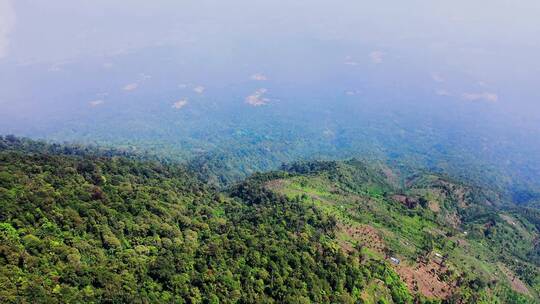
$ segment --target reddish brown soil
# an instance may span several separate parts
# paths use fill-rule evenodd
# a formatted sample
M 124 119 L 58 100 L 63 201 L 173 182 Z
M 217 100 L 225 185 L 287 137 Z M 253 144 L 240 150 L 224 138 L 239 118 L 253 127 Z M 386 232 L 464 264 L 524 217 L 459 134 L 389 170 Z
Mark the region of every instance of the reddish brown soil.
M 384 250 L 384 242 L 379 233 L 376 229 L 371 226 L 367 225 L 349 226 L 341 224 L 338 224 L 338 228 L 353 240 L 375 252 L 383 254 Z M 352 252 L 354 249 L 351 243 L 343 240 L 340 244 L 345 252 Z
M 459 238 L 460 239 L 456 239 L 456 241 L 459 247 L 466 248 L 470 247 L 469 246 L 469 242 L 467 240 Z
M 402 279 L 407 285 L 411 291 L 419 293 L 427 297 L 432 298 L 445 299 L 449 297 L 452 293 L 454 286 L 453 284 L 443 281 L 438 277 L 445 272 L 446 272 L 447 268 L 432 261 L 425 263 L 423 262 L 413 266 L 401 264 L 394 267 Z

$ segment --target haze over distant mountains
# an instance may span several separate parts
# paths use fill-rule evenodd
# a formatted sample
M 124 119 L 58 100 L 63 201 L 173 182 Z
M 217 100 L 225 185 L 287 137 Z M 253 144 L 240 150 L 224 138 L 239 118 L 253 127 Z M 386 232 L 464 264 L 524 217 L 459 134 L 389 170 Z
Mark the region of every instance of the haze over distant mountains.
M 445 4 L 416 1 L 408 4 L 307 1 L 288 3 L 235 1 L 226 3 L 203 1 L 196 4 L 162 1 L 157 5 L 139 1 L 132 2 L 4 1 L 2 7 L 0 78 L 1 132 L 53 140 L 131 146 L 186 161 L 223 155 L 236 166 L 232 175 L 237 179 L 254 171 L 276 168 L 280 163 L 309 158 L 376 157 L 466 175 L 473 169 L 513 192 L 522 192 L 540 176 L 540 106 L 536 80 L 540 78 L 539 42 L 534 38 L 540 28 L 535 20 L 540 7 L 534 0 L 511 4 L 504 1 L 459 1 Z

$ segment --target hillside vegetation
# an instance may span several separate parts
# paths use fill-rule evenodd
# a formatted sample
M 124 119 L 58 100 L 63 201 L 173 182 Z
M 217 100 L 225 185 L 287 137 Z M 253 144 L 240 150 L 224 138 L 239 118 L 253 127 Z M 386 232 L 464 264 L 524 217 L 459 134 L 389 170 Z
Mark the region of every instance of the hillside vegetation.
M 394 303 L 412 302 L 412 297 L 395 272 L 383 260 L 360 263 L 357 256 L 345 254 L 332 246 L 337 222 L 318 209 L 271 193 L 261 188 L 247 188 L 230 196 L 220 194 L 205 187 L 181 167 L 154 162 L 144 162 L 117 156 L 101 156 L 97 153 L 40 153 L 38 143 L 32 149 L 20 150 L 21 144 L 16 138 L 2 138 L 0 157 L 0 303 L 17 303 L 105 302 L 114 303 L 330 303 L 353 303 L 364 296 L 363 292 L 369 287 L 371 297 L 385 298 Z
M 199 181 L 192 172 L 180 165 L 141 159 L 128 153 L 80 147 L 55 146 L 9 137 L 0 137 L 0 303 L 76 303 L 89 302 L 122 303 L 424 303 L 533 303 L 538 300 L 538 217 L 521 209 L 500 211 L 496 193 L 458 183 L 437 175 L 421 173 L 402 182 L 386 166 L 355 161 L 299 163 L 284 167 L 281 171 L 257 174 L 222 193 Z M 392 258 L 401 260 L 396 266 Z
M 284 167 L 285 172 L 255 177 L 269 189 L 310 206 L 314 206 L 335 218 L 337 223 L 336 242 L 344 252 L 388 260 L 399 259 L 399 265 L 392 265 L 412 291 L 430 298 L 444 299 L 450 302 L 518 303 L 537 300 L 540 287 L 538 232 L 538 214 L 523 208 L 501 209 L 505 204 L 495 192 L 461 183 L 448 177 L 424 172 L 418 173 L 401 181 L 389 168 L 381 164 L 368 165 L 360 161 L 352 160 L 347 162 L 319 162 L 299 163 Z

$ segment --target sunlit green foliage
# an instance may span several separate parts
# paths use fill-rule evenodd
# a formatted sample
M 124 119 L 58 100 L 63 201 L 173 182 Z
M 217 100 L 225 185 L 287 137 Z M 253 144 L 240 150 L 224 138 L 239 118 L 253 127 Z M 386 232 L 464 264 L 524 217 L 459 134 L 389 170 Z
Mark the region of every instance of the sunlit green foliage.
M 221 194 L 203 185 L 181 166 L 138 160 L 112 154 L 80 150 L 63 152 L 61 147 L 54 148 L 28 142 L 22 144 L 13 138 L 2 138 L 0 156 L 0 302 L 58 303 L 62 302 L 183 303 L 358 303 L 365 288 L 375 280 L 383 281 L 391 303 L 411 303 L 413 298 L 388 264 L 380 260 L 360 260 L 359 255 L 345 255 L 334 243 L 335 219 L 316 208 L 269 192 L 258 183 L 246 182 L 231 191 L 230 195 Z
M 502 210 L 497 196 L 491 190 L 468 185 L 445 176 L 423 173 L 419 173 L 404 179 L 402 184 L 393 182 L 393 175 L 379 164 L 368 165 L 355 159 L 347 162 L 316 162 L 300 163 L 284 166 L 285 172 L 262 175 L 253 178 L 264 182 L 273 190 L 313 206 L 334 217 L 341 226 L 352 228 L 368 225 L 378 230 L 383 237 L 386 246 L 385 256 L 399 256 L 414 263 L 436 252 L 442 256 L 449 270 L 442 274 L 446 280 L 456 282 L 457 286 L 449 300 L 479 303 L 531 303 L 538 299 L 540 273 L 538 269 L 539 255 L 537 241 L 539 234 L 537 226 L 539 216 L 520 208 Z M 528 288 L 528 295 L 522 295 L 512 290 L 509 286 L 514 279 L 504 277 L 502 270 L 511 269 Z M 365 246 L 345 232 L 335 236 L 353 247 Z

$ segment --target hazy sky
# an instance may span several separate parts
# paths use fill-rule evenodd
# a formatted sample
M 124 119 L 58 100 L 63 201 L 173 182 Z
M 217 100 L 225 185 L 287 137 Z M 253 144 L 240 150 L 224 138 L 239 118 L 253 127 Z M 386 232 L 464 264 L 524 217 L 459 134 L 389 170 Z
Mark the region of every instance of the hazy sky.
M 0 77 L 4 93 L 0 93 L 0 105 L 14 106 L 18 103 L 38 102 L 37 95 L 50 97 L 52 88 L 43 91 L 43 78 L 56 79 L 54 73 L 78 64 L 77 74 L 70 74 L 69 81 L 78 78 L 77 89 L 54 97 L 59 99 L 83 93 L 89 77 L 94 77 L 83 64 L 114 67 L 121 58 L 155 48 L 167 48 L 176 63 L 186 65 L 182 73 L 192 75 L 194 86 L 202 86 L 207 74 L 207 92 L 213 85 L 225 87 L 252 76 L 292 85 L 307 86 L 333 80 L 329 87 L 341 88 L 342 84 L 351 83 L 355 75 L 385 82 L 432 91 L 434 98 L 452 98 L 464 102 L 493 104 L 501 110 L 533 120 L 540 117 L 540 1 L 533 0 L 419 1 L 356 1 L 348 0 L 324 1 L 316 0 L 302 1 L 237 1 L 56 0 L 0 0 Z M 129 59 L 134 74 L 131 78 L 118 74 L 114 78 L 124 88 L 135 90 L 142 87 L 139 78 L 152 70 L 154 79 L 171 75 L 160 55 Z M 99 95 L 84 97 L 96 106 L 104 101 Z M 49 70 L 49 74 L 32 70 L 27 67 Z M 265 102 L 260 95 L 261 100 L 253 99 L 254 104 Z M 356 89 L 351 85 L 349 92 L 354 95 Z

